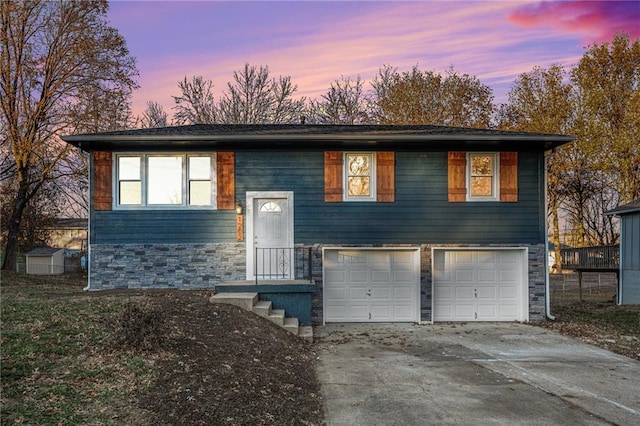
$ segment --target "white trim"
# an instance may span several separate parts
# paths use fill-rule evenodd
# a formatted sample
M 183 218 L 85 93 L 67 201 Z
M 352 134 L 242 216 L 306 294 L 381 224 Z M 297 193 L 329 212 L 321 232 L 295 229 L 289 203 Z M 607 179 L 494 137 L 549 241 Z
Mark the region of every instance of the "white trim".
M 254 202 L 256 199 L 283 198 L 287 199 L 288 215 L 288 247 L 294 247 L 294 191 L 247 191 L 245 204 L 246 208 L 246 235 L 245 239 L 246 255 L 246 274 L 247 280 L 255 280 L 254 270 L 255 262 L 255 247 L 254 224 Z
M 520 307 L 520 312 L 517 321 L 522 322 L 529 322 L 529 293 L 528 289 L 529 285 L 528 274 L 529 266 L 528 259 L 529 247 L 510 247 L 506 246 L 498 247 L 491 247 L 483 246 L 479 247 L 473 246 L 461 247 L 431 247 L 431 318 L 432 322 L 438 321 L 435 317 L 435 303 L 434 292 L 435 288 L 434 269 L 435 250 L 446 251 L 522 251 L 520 256 L 522 268 L 521 270 L 519 294 L 521 300 Z
M 500 156 L 498 152 L 466 152 L 466 168 L 465 172 L 466 186 L 466 202 L 495 202 L 500 201 L 500 187 L 499 183 L 500 175 L 499 173 L 500 169 Z M 471 193 L 472 163 L 471 158 L 475 156 L 489 156 L 493 157 L 493 177 L 492 188 L 493 196 L 472 196 Z
M 331 251 L 342 250 L 367 251 L 414 251 L 414 259 L 416 266 L 414 280 L 415 278 L 415 314 L 414 323 L 421 323 L 421 248 L 418 246 L 396 247 L 371 247 L 349 246 L 328 246 L 322 248 L 322 278 L 323 298 L 322 302 L 323 320 L 323 325 L 326 324 L 326 317 L 327 313 L 326 306 L 326 293 L 324 289 L 326 285 L 325 260 L 325 252 L 331 250 Z

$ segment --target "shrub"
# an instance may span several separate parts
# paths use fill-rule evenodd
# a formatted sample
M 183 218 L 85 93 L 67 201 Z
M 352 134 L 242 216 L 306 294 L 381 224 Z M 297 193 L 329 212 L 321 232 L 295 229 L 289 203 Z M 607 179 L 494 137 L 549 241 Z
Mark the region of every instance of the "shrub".
M 148 302 L 141 302 L 129 301 L 124 307 L 120 313 L 115 315 L 108 320 L 108 324 L 111 336 L 110 343 L 115 348 L 140 352 L 150 352 L 159 348 L 165 339 L 166 335 L 166 319 L 164 313 Z

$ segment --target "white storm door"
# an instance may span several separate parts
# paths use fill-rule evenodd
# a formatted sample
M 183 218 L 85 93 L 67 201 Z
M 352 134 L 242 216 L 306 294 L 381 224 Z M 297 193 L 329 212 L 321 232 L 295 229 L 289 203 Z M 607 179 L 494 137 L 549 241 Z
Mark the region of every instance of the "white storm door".
M 293 279 L 294 256 L 292 232 L 290 228 L 291 224 L 289 200 L 285 198 L 254 198 L 253 203 L 253 247 L 255 262 L 255 273 L 259 279 Z

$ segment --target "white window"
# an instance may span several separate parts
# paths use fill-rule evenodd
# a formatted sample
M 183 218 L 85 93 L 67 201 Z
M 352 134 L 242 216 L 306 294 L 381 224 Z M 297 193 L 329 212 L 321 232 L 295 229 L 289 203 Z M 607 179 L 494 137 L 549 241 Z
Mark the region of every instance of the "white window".
M 344 201 L 376 201 L 376 155 L 373 153 L 354 153 L 348 152 L 344 154 Z
M 162 208 L 215 207 L 215 154 L 118 154 L 116 158 L 116 174 L 115 197 L 118 207 L 123 208 L 158 207 Z
M 499 201 L 499 156 L 495 153 L 472 153 L 467 153 L 467 201 Z

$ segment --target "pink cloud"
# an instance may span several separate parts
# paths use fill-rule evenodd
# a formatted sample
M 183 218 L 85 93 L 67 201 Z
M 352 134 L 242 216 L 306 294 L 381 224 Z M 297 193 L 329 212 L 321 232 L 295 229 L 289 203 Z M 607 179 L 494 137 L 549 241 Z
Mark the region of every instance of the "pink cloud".
M 632 40 L 640 37 L 640 4 L 634 1 L 551 1 L 521 6 L 509 14 L 509 21 L 515 24 L 526 27 L 541 26 L 549 26 L 563 32 L 582 34 L 583 40 L 588 44 L 609 42 L 616 33 L 626 32 Z

